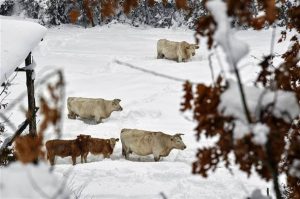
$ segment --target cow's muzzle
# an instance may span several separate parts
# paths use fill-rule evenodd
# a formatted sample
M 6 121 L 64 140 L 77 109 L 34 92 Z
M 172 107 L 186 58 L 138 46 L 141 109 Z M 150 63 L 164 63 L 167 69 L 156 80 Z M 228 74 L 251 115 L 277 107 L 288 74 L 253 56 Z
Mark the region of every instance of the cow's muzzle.
M 195 56 L 195 53 L 192 53 L 192 56 Z

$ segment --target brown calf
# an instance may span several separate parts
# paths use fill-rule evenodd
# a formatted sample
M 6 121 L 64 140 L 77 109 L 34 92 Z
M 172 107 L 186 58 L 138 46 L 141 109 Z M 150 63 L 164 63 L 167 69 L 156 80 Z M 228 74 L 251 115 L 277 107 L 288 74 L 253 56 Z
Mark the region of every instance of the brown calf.
M 98 138 L 91 138 L 90 140 L 89 138 L 88 146 L 89 152 L 95 155 L 98 155 L 103 154 L 104 158 L 110 158 L 110 156 L 113 152 L 116 142 L 120 141 L 119 140 L 119 138 L 102 139 Z M 87 158 L 88 152 L 84 154 L 85 163 Z
M 90 135 L 80 135 L 74 140 L 60 140 L 56 139 L 54 140 L 50 140 L 46 142 L 47 155 L 47 159 L 49 159 L 51 165 L 54 165 L 55 156 L 65 157 L 70 156 L 72 157 L 72 161 L 74 166 L 76 163 L 76 157 L 81 156 L 81 163 L 83 163 L 83 154 L 85 154 L 88 150 L 87 145 L 88 147 L 88 142 L 91 137 Z

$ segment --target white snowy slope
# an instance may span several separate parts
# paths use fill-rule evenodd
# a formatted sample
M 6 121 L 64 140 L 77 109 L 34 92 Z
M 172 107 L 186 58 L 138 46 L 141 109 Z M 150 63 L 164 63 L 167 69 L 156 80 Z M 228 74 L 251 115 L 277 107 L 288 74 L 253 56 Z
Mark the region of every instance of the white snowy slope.
M 21 163 L 14 163 L 7 167 L 1 168 L 0 177 L 1 177 L 0 186 L 0 194 L 1 198 L 10 199 L 33 198 L 31 199 L 40 198 L 49 198 L 52 196 L 57 196 L 54 198 L 66 198 L 71 194 L 67 187 L 62 185 L 65 183 L 63 179 L 53 175 L 49 171 L 49 166 L 44 163 L 40 163 L 39 165 L 31 165 L 33 164 L 24 165 Z
M 125 160 L 121 154 L 121 143 L 117 143 L 116 147 L 111 159 L 104 159 L 94 156 L 88 156 L 88 163 L 71 166 L 71 158 L 57 158 L 57 164 L 54 170 L 56 176 L 65 178 L 70 168 L 74 168 L 68 178 L 68 183 L 72 190 L 78 190 L 82 189 L 81 198 L 106 198 L 110 199 L 125 198 L 151 199 L 156 198 L 162 198 L 160 192 L 164 193 L 168 199 L 241 199 L 251 195 L 253 190 L 260 189 L 265 194 L 267 187 L 271 188 L 271 184 L 263 182 L 258 176 L 254 175 L 249 178 L 232 165 L 233 175 L 221 165 L 216 172 L 212 174 L 206 179 L 198 175 L 191 175 L 192 166 L 197 150 L 200 146 L 212 144 L 205 139 L 196 142 L 194 129 L 196 124 L 188 120 L 179 112 L 181 99 L 183 95 L 182 83 L 144 73 L 115 63 L 115 59 L 149 70 L 183 79 L 188 79 L 195 82 L 211 83 L 211 73 L 208 66 L 208 58 L 209 52 L 206 48 L 205 40 L 201 41 L 200 48 L 190 62 L 178 63 L 173 61 L 156 59 L 156 43 L 158 39 L 164 38 L 177 41 L 183 40 L 194 42 L 193 31 L 181 29 L 168 29 L 136 28 L 124 25 L 115 25 L 85 29 L 80 27 L 66 25 L 49 29 L 42 43 L 33 52 L 37 65 L 37 81 L 48 70 L 60 68 L 64 70 L 66 81 L 66 96 L 97 97 L 108 99 L 120 98 L 123 111 L 114 113 L 101 124 L 86 123 L 81 120 L 71 120 L 67 118 L 67 108 L 65 107 L 63 138 L 68 139 L 74 138 L 79 134 L 89 134 L 95 137 L 105 138 L 118 137 L 122 128 L 135 128 L 155 131 L 159 130 L 169 134 L 184 133 L 183 140 L 188 147 L 183 151 L 173 150 L 168 157 L 164 158 L 159 162 L 154 162 L 152 156 L 143 157 L 131 156 L 131 161 Z M 257 32 L 249 30 L 237 32 L 236 36 L 250 44 L 250 52 L 241 62 L 239 66 L 243 66 L 241 73 L 243 81 L 250 85 L 257 75 L 258 68 L 253 65 L 259 62 L 250 55 L 260 58 L 268 54 L 272 31 L 268 30 Z M 17 84 L 12 86 L 9 100 L 13 100 L 23 88 L 23 74 L 19 74 L 15 80 Z M 24 120 L 24 114 L 20 110 L 20 106 L 16 106 L 11 117 L 17 125 Z M 287 48 L 286 43 L 275 44 L 275 52 L 280 53 Z M 220 65 L 213 56 L 213 63 L 215 75 L 220 69 Z M 55 138 L 55 134 L 49 130 L 45 137 L 46 140 Z M 219 49 L 221 59 L 226 59 Z M 22 104 L 26 108 L 26 98 Z
M 12 19 L 9 17 L 0 16 L 0 34 L 1 38 L 0 43 L 0 84 L 7 80 L 14 71 L 18 67 L 23 63 L 28 55 L 41 40 L 44 36 L 46 32 L 46 28 L 42 26 L 37 23 Z

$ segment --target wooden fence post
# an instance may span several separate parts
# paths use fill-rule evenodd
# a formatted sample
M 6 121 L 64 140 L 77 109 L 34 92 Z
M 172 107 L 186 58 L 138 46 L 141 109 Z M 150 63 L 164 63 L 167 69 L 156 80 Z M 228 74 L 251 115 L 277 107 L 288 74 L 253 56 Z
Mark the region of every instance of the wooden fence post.
M 35 111 L 36 107 L 35 102 L 34 80 L 35 79 L 34 75 L 34 71 L 33 67 L 31 70 L 30 68 L 26 70 L 26 80 L 28 99 L 28 108 L 29 130 L 29 134 L 33 136 L 36 136 L 37 133 L 36 128 L 36 116 Z M 30 65 L 32 62 L 31 51 L 25 60 L 25 67 Z

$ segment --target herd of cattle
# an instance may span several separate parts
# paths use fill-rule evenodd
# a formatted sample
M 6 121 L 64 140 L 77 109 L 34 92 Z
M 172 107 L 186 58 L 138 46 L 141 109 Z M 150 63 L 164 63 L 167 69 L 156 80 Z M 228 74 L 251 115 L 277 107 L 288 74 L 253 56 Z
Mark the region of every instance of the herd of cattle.
M 122 129 L 120 135 L 122 146 L 122 155 L 127 159 L 129 159 L 129 155 L 132 153 L 142 156 L 153 154 L 155 161 L 159 161 L 161 157 L 167 157 L 173 148 L 183 150 L 187 147 L 183 142 L 181 136 L 182 134 L 169 135 L 161 132 L 156 132 L 134 129 Z M 50 140 L 46 142 L 47 158 L 53 166 L 55 162 L 55 156 L 66 157 L 71 156 L 72 158 L 73 165 L 76 165 L 76 157 L 81 156 L 81 163 L 87 162 L 87 155 L 90 153 L 96 155 L 103 155 L 104 158 L 110 158 L 116 144 L 119 140 L 119 138 L 102 139 L 98 138 L 93 138 L 89 135 L 79 134 L 75 140 Z M 97 98 L 70 97 L 67 99 L 68 117 L 70 119 L 75 119 L 78 117 L 85 119 L 93 120 L 97 123 L 101 123 L 103 119 L 109 118 L 113 111 L 122 111 L 123 109 L 120 105 L 121 99 L 108 100 Z M 199 49 L 199 46 L 195 44 L 190 44 L 184 41 L 180 42 L 171 41 L 164 39 L 160 39 L 157 43 L 157 59 L 164 58 L 177 61 L 179 62 L 186 61 L 195 55 L 195 49 Z

